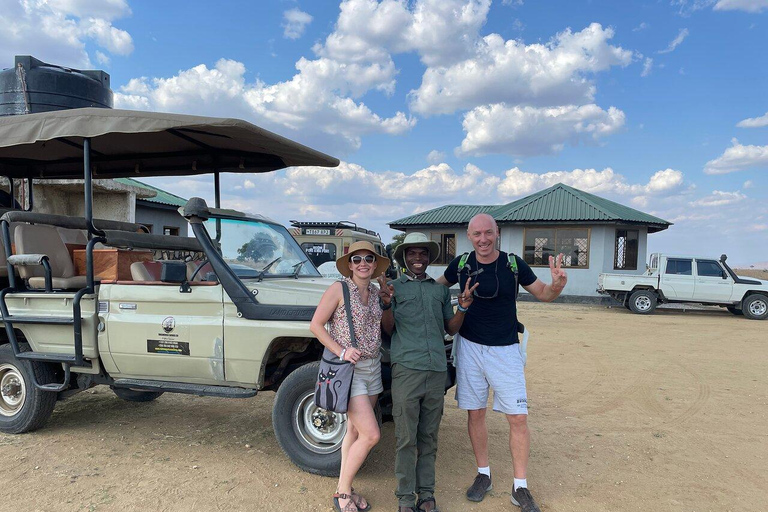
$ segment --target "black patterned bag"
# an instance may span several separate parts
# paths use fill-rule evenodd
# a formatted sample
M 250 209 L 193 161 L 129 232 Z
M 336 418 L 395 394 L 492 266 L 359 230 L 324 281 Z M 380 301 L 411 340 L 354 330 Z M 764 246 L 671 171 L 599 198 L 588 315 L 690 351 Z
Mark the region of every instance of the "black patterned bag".
M 355 365 L 348 361 L 342 360 L 327 348 L 325 348 L 320 363 L 317 387 L 315 393 L 315 405 L 320 408 L 339 413 L 347 413 Z M 350 332 L 351 343 L 354 348 L 358 347 L 354 331 L 353 319 L 351 310 L 349 289 L 346 282 L 342 282 L 344 300 Z

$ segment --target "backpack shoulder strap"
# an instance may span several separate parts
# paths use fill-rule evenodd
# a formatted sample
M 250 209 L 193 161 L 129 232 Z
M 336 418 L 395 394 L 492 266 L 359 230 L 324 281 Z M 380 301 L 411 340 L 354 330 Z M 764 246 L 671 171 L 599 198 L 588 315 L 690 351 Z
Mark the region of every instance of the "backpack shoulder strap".
M 463 253 L 459 261 L 458 266 L 458 271 L 461 272 L 465 266 L 467 261 L 470 254 L 469 252 L 464 252 L 466 253 Z
M 469 252 L 466 252 L 461 255 L 457 268 L 457 281 L 456 281 L 460 286 L 461 278 L 461 273 L 465 267 L 470 254 Z
M 507 257 L 507 265 L 514 274 L 515 292 L 515 300 L 517 300 L 519 293 L 519 287 L 518 270 L 517 259 L 514 253 L 506 253 Z

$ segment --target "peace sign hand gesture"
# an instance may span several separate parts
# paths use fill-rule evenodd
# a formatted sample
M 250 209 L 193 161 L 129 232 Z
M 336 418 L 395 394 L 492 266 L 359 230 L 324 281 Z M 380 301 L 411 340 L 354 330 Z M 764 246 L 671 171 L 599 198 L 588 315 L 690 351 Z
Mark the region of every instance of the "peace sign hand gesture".
M 549 265 L 552 277 L 552 281 L 551 288 L 558 292 L 563 290 L 567 282 L 567 273 L 561 268 L 564 256 L 561 252 L 556 259 L 552 256 L 549 257 Z
M 394 286 L 387 284 L 386 276 L 382 275 L 376 278 L 380 288 L 379 293 L 379 297 L 382 304 L 386 306 L 390 304 L 393 296 L 394 296 Z
M 469 307 L 472 303 L 474 298 L 474 293 L 475 289 L 479 286 L 479 283 L 474 284 L 470 289 L 472 278 L 468 277 L 463 291 L 458 295 L 459 304 L 461 308 L 465 309 Z

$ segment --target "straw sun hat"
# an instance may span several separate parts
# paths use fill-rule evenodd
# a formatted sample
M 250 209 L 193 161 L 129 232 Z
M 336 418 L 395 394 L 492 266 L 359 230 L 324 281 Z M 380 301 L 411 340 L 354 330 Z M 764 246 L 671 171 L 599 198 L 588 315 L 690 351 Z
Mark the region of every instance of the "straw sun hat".
M 336 261 L 336 266 L 339 273 L 346 277 L 351 277 L 352 273 L 349 267 L 349 258 L 357 252 L 364 251 L 368 251 L 375 255 L 376 259 L 376 267 L 372 274 L 372 278 L 375 278 L 384 273 L 390 264 L 390 260 L 387 258 L 377 253 L 372 243 L 365 241 L 358 241 L 351 244 L 347 253 L 340 256 Z

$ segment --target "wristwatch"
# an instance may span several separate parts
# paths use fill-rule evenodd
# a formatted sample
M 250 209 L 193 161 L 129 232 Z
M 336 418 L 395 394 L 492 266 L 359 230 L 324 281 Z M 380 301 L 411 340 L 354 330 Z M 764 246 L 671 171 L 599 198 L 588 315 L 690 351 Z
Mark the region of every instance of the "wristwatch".
M 460 312 L 465 313 L 468 311 L 468 307 L 464 307 L 459 303 L 457 306 L 457 310 Z
M 379 298 L 379 304 L 381 309 L 383 310 L 387 310 L 391 308 L 392 307 L 392 303 L 391 302 L 388 304 L 384 304 L 381 298 Z

